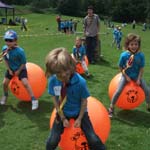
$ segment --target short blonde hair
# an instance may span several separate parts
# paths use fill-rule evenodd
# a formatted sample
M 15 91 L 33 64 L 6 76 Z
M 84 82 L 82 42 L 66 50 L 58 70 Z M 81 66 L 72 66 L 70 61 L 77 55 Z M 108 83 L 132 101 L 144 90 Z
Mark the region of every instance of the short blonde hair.
M 75 63 L 73 59 L 69 53 L 65 48 L 61 47 L 59 48 L 53 49 L 53 50 L 49 52 L 49 53 L 46 57 L 45 61 L 46 69 L 46 75 L 48 76 L 59 73 L 60 72 L 65 71 L 69 72 L 68 71 L 72 74 L 74 73 L 76 68 Z
M 78 40 L 82 41 L 81 37 L 77 36 L 76 39 L 77 40 Z

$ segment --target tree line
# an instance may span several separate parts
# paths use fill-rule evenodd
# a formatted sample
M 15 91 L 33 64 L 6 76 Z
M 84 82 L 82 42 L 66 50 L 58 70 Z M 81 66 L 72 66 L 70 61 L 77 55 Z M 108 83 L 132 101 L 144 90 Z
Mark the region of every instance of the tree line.
M 4 2 L 11 5 L 30 5 L 32 10 L 37 12 L 40 10 L 49 8 L 52 10 L 56 11 L 56 12 L 64 15 L 77 16 L 85 16 L 87 9 L 88 5 L 92 5 L 95 9 L 95 13 L 97 13 L 102 19 L 106 19 L 107 18 L 113 21 L 124 22 L 130 22 L 134 20 L 138 22 L 146 22 L 144 21 L 150 22 L 150 0 L 10 0 L 1 0 Z

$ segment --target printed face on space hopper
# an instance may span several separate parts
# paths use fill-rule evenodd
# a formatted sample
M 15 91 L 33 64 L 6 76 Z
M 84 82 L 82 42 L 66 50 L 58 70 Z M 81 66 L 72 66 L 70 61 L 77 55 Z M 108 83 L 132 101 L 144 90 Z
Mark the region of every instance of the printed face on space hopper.
M 135 103 L 138 99 L 138 91 L 137 91 L 133 89 L 134 90 L 130 90 L 126 93 L 127 97 L 127 101 L 130 103 Z

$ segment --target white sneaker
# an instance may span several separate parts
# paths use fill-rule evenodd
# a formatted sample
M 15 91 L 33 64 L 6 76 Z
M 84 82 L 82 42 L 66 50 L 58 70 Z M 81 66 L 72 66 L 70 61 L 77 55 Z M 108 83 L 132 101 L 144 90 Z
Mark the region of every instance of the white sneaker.
M 5 105 L 7 100 L 7 96 L 3 96 L 0 102 L 0 105 Z
M 39 104 L 38 100 L 32 100 L 32 110 L 34 110 L 38 109 L 39 105 Z

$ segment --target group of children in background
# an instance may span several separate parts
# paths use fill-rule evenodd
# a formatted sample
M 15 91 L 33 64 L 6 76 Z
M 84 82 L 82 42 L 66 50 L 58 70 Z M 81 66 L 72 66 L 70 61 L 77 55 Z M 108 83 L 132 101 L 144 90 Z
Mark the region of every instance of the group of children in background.
M 79 21 L 77 19 L 63 20 L 62 19 L 60 15 L 56 16 L 56 19 L 58 27 L 58 31 L 64 32 L 66 34 L 71 34 L 76 32 L 77 30 L 77 25 Z

